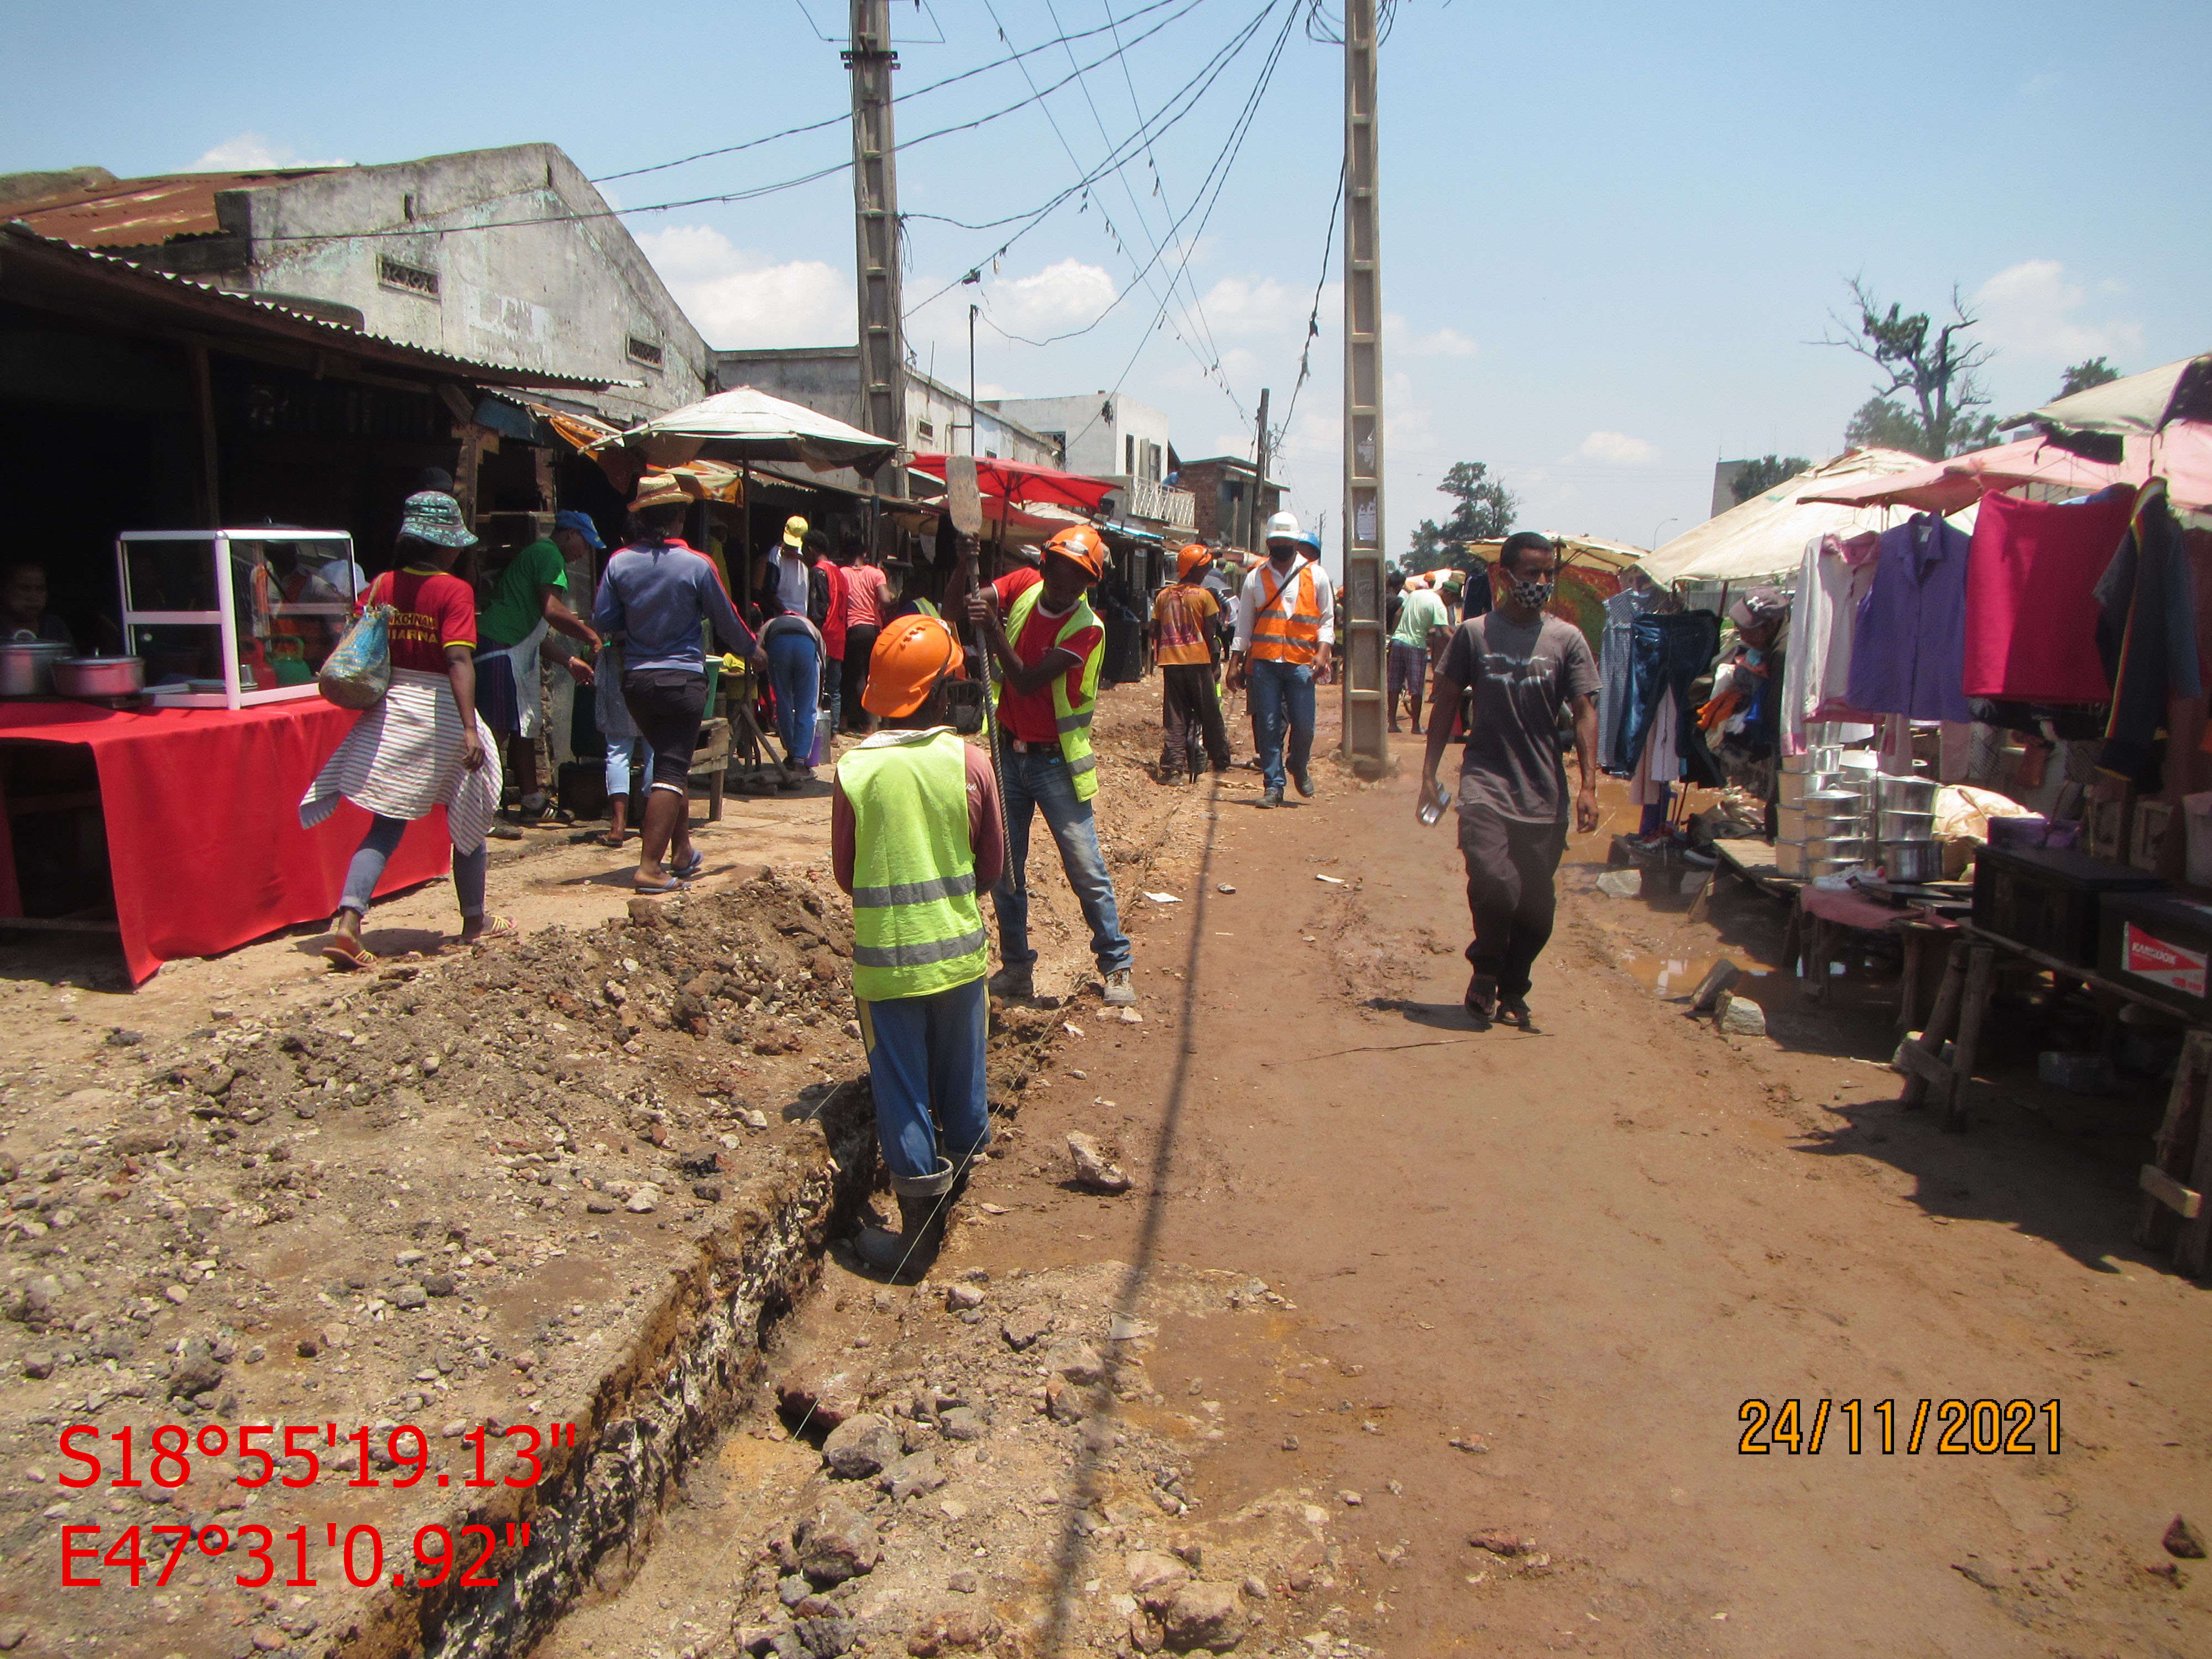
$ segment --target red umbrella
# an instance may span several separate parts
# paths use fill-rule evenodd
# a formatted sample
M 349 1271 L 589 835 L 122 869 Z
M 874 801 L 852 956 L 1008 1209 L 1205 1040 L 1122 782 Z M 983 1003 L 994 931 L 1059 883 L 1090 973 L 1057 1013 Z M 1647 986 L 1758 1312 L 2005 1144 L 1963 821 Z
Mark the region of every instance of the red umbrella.
M 979 492 L 983 495 L 998 497 L 1019 504 L 1048 503 L 1072 507 L 1085 513 L 1095 511 L 1103 499 L 1118 487 L 1109 482 L 1049 468 L 988 457 L 975 458 Z M 910 465 L 916 471 L 943 479 L 948 458 L 945 453 L 916 454 Z

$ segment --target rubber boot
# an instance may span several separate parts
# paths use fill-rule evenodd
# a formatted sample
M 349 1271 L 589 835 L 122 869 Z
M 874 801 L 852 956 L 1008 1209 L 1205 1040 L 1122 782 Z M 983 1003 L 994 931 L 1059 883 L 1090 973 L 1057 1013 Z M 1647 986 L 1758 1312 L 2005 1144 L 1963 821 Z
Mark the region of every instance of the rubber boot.
M 900 1209 L 901 1226 L 896 1235 L 872 1226 L 863 1230 L 855 1243 L 856 1251 L 866 1265 L 891 1275 L 895 1282 L 911 1283 L 925 1275 L 942 1245 L 956 1173 L 950 1161 L 940 1159 L 940 1169 L 930 1176 L 909 1178 L 893 1176 L 891 1185 Z

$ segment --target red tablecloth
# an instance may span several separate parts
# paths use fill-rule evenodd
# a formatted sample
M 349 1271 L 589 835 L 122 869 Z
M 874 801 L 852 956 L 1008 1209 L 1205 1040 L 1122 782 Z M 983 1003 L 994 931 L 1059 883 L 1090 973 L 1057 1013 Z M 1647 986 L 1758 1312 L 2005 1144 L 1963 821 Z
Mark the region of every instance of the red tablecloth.
M 92 749 L 99 776 L 115 902 L 125 960 L 134 982 L 143 982 L 164 960 L 217 953 L 282 928 L 333 914 L 349 860 L 368 827 L 368 815 L 349 803 L 313 832 L 300 827 L 297 802 L 357 715 L 313 698 L 238 711 L 172 709 L 126 714 L 82 703 L 33 702 L 0 704 L 0 742 L 79 743 Z M 450 847 L 442 810 L 410 826 L 378 886 L 380 894 L 440 876 L 450 867 Z

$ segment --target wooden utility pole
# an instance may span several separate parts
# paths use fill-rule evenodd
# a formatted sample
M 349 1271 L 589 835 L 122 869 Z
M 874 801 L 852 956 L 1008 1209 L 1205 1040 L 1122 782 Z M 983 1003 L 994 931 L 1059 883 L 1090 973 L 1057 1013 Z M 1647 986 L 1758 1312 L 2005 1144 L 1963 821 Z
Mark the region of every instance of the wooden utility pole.
M 905 495 L 903 351 L 896 181 L 891 81 L 897 57 L 890 49 L 890 0 L 850 0 L 850 48 L 842 54 L 851 76 L 859 325 L 859 360 L 861 425 L 867 431 L 900 444 L 902 449 L 875 476 L 877 495 L 899 498 Z
M 1270 397 L 1269 389 L 1263 387 L 1259 398 L 1257 422 L 1256 469 L 1249 505 L 1249 548 L 1254 554 L 1264 555 L 1266 551 L 1266 526 L 1262 517 L 1265 484 L 1270 459 L 1267 426 Z
M 1344 316 L 1346 358 L 1344 380 L 1345 501 L 1343 531 L 1347 626 L 1340 647 L 1343 692 L 1342 718 L 1346 757 L 1363 776 L 1378 776 L 1389 763 L 1385 725 L 1382 439 L 1377 134 L 1376 0 L 1345 0 L 1346 112 Z

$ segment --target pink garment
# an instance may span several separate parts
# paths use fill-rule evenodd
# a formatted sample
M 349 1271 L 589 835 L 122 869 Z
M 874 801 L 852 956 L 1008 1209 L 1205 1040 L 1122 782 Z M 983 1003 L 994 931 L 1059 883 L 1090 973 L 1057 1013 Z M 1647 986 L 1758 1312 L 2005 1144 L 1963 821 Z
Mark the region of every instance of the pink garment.
M 1970 551 L 1966 611 L 1965 690 L 1967 696 L 2054 703 L 2108 703 L 2112 692 L 2094 641 L 2098 610 L 2091 593 L 2127 531 L 2132 501 L 2128 496 L 2066 506 L 1991 494 L 1983 497 Z

